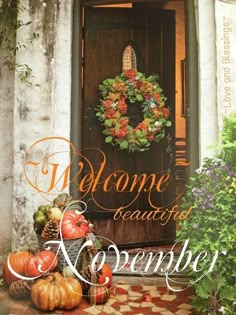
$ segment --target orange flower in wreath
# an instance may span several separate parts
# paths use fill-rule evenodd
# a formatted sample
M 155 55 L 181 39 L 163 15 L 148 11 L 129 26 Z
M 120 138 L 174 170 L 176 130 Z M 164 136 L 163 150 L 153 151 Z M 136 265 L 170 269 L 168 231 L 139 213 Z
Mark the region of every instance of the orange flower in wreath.
M 137 71 L 134 69 L 129 69 L 128 71 L 127 69 L 124 73 L 124 75 L 130 79 L 130 80 L 134 80 L 137 74 Z
M 127 103 L 126 105 L 125 100 L 123 97 L 122 99 L 118 101 L 118 111 L 123 115 L 125 115 L 127 112 Z
M 114 118 L 116 114 L 116 111 L 113 109 L 108 109 L 105 114 L 105 117 L 108 119 Z

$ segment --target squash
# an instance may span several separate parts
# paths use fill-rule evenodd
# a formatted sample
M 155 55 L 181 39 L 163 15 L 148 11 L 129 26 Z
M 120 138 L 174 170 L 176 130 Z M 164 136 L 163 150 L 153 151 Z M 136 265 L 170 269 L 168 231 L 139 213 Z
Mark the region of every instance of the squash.
M 44 250 L 32 257 L 31 257 L 26 261 L 24 270 L 27 277 L 37 277 L 45 273 L 45 272 L 54 270 L 57 265 L 58 262 L 55 253 L 49 250 Z M 40 265 L 40 269 L 43 271 L 38 270 Z
M 111 286 L 112 282 L 112 271 L 110 267 L 107 263 L 104 263 L 101 269 L 101 270 L 98 271 L 98 284 L 103 285 L 105 285 L 108 289 Z M 110 278 L 109 279 L 109 281 L 105 284 L 104 284 L 106 280 L 106 277 Z
M 108 288 L 107 287 L 102 285 L 103 286 L 91 286 L 88 293 L 89 297 L 89 300 L 91 304 L 103 304 L 107 302 L 110 296 L 110 292 Z
M 20 279 L 20 278 L 12 274 L 8 266 L 8 258 L 9 257 L 10 264 L 13 270 L 20 275 L 25 276 L 25 265 L 29 258 L 33 257 L 33 254 L 29 251 L 17 251 L 9 254 L 8 257 L 5 259 L 3 265 L 3 275 L 4 279 L 8 285 L 17 280 Z
M 77 212 L 73 210 L 67 210 L 63 217 L 61 224 L 62 236 L 64 240 L 71 239 L 80 238 L 85 237 L 89 229 L 89 223 L 85 218 L 84 216 Z
M 81 301 L 82 295 L 82 289 L 80 284 L 77 279 L 69 278 L 64 278 L 60 273 L 56 272 L 57 273 L 50 273 L 43 278 L 36 280 L 32 288 L 31 293 L 31 297 L 35 307 L 42 311 L 52 311 L 56 309 L 62 309 L 69 310 L 74 308 L 78 306 Z

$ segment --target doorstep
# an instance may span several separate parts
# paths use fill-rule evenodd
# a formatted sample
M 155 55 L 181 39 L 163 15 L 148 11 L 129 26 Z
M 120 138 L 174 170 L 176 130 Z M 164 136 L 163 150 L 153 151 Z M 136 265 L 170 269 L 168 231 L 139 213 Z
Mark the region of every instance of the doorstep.
M 140 283 L 143 285 L 152 285 L 160 287 L 166 287 L 166 279 L 165 277 L 153 276 L 148 276 L 150 277 L 137 275 L 136 276 L 132 275 L 113 275 L 113 284 L 115 285 L 124 283 L 130 285 L 140 285 Z M 172 279 L 171 277 L 172 283 L 178 283 L 178 285 L 182 286 L 186 286 L 187 283 L 189 283 L 189 278 L 185 277 L 173 277 Z

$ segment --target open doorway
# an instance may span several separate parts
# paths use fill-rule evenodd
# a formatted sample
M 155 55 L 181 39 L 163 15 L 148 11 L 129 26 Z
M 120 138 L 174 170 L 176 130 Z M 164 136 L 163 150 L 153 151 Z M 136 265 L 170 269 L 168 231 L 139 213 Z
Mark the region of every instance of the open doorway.
M 186 70 L 186 8 L 186 4 L 184 0 L 175 0 L 171 1 L 143 2 L 134 4 L 137 6 L 154 8 L 157 7 L 167 10 L 173 10 L 175 13 L 175 84 L 175 159 L 176 163 L 175 174 L 177 187 L 176 188 L 179 192 L 184 190 L 184 186 L 186 183 L 188 175 L 188 166 L 184 163 L 188 162 L 189 155 L 187 151 L 189 141 L 187 129 L 188 109 L 187 101 L 186 80 L 187 75 Z
M 186 117 L 185 98 L 185 91 L 184 87 L 185 79 L 185 18 L 184 1 L 172 1 L 148 2 L 143 3 L 139 1 L 133 1 L 133 3 L 128 3 L 113 5 L 109 5 L 111 10 L 124 8 L 128 9 L 132 9 L 132 8 L 144 10 L 144 8 L 151 9 L 154 7 L 162 10 L 164 14 L 171 11 L 175 17 L 174 26 L 175 27 L 174 36 L 175 42 L 173 47 L 170 42 L 166 44 L 165 51 L 172 51 L 174 54 L 174 64 L 171 73 L 175 75 L 172 82 L 171 75 L 164 80 L 169 81 L 164 88 L 168 90 L 168 84 L 173 87 L 168 96 L 169 100 L 174 104 L 175 118 L 174 131 L 172 134 L 175 146 L 175 139 L 180 138 L 184 140 L 185 156 L 186 154 L 186 138 L 188 134 L 186 132 L 186 125 L 185 121 Z M 170 224 L 165 231 L 162 227 L 156 228 L 156 224 L 152 227 L 145 227 L 146 231 L 154 230 L 158 233 L 154 235 L 147 234 L 144 230 L 144 235 L 148 235 L 149 237 L 144 236 L 145 240 L 138 238 L 142 235 L 140 227 L 136 224 L 133 235 L 135 240 L 138 240 L 139 244 L 148 243 L 169 243 L 174 241 L 175 237 L 175 222 L 170 222 Z M 90 99 L 91 95 L 91 89 L 86 97 L 87 107 L 83 109 L 83 114 L 79 113 L 81 126 L 86 119 L 88 123 L 93 123 L 94 117 L 91 116 L 91 105 L 94 101 Z M 112 220 L 108 213 L 97 213 L 100 218 L 99 223 L 103 232 L 115 230 L 117 234 L 118 229 L 117 227 L 112 228 Z M 85 7 L 82 6 L 82 14 L 87 7 L 87 12 L 101 1 L 85 1 Z M 83 69 L 82 81 L 83 93 L 83 97 L 85 94 L 86 84 L 85 80 L 87 80 L 84 76 L 85 67 Z M 94 46 L 94 25 L 90 26 L 90 31 L 93 27 L 93 33 L 87 34 L 93 42 Z M 161 153 L 162 151 L 162 161 L 165 161 L 160 168 L 165 167 L 165 162 L 168 163 L 168 159 L 163 158 L 163 148 L 159 147 Z M 80 145 L 84 142 L 88 143 L 86 139 L 82 139 L 85 132 L 81 131 Z M 168 68 L 171 61 L 170 55 L 167 59 L 164 69 Z M 132 157 L 130 160 L 130 164 L 133 168 L 137 164 Z M 86 61 L 83 55 L 82 58 L 82 64 L 85 66 Z M 120 73 L 120 68 L 116 69 L 115 74 Z M 102 1 L 103 5 L 108 4 L 108 1 Z M 86 52 L 85 42 L 83 42 L 83 48 Z M 162 74 L 159 68 L 155 71 Z M 101 24 L 98 19 L 97 24 L 100 24 L 100 31 L 101 29 Z M 84 123 L 84 131 L 88 125 Z M 152 19 L 157 21 L 157 15 Z M 112 21 L 106 21 L 107 26 Z M 97 54 L 91 54 L 92 59 Z M 91 64 L 91 57 L 87 63 Z M 120 235 L 124 234 L 125 228 L 124 231 L 121 231 Z M 94 77 L 90 70 L 91 78 Z M 153 158 L 149 160 L 146 157 L 146 161 L 151 161 Z M 117 160 L 116 154 L 113 160 Z M 87 90 L 91 87 L 90 82 Z M 175 193 L 172 188 L 171 194 Z M 156 35 L 154 29 L 152 34 Z M 130 243 L 132 240 L 125 240 Z M 87 30 L 82 30 L 83 34 Z M 141 70 L 145 72 L 145 67 Z M 124 239 L 120 241 L 124 244 Z M 138 166 L 141 168 L 144 166 L 140 165 Z M 114 202 L 114 200 L 111 196 L 112 202 Z M 95 207 L 93 204 L 92 206 L 93 210 Z M 103 57 L 100 55 L 99 60 Z M 99 142 L 95 139 L 96 144 Z M 107 18 L 103 17 L 103 21 Z M 104 74 L 105 78 L 108 74 Z M 93 133 L 89 132 L 90 136 Z M 176 150 L 173 147 L 173 152 Z M 153 156 L 157 156 L 155 153 Z M 165 55 L 163 52 L 162 56 Z

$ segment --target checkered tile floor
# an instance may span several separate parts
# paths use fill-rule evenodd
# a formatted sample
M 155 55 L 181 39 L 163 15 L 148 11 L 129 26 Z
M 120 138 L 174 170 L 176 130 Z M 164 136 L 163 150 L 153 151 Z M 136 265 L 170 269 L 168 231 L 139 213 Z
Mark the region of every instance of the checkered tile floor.
M 0 291 L 0 315 L 31 315 L 42 314 L 85 315 L 90 314 L 93 315 L 104 315 L 108 314 L 117 315 L 123 314 L 124 315 L 147 315 L 151 314 L 170 315 L 176 314 L 177 315 L 183 315 L 196 314 L 193 309 L 192 302 L 194 298 L 193 290 L 189 289 L 185 291 L 175 293 L 164 287 L 149 286 L 143 285 L 137 286 L 133 285 L 119 284 L 112 288 L 109 300 L 103 305 L 90 306 L 86 299 L 83 299 L 79 307 L 70 311 L 61 311 L 61 310 L 45 313 L 39 311 L 35 309 L 30 299 L 28 300 L 15 300 L 9 297 L 7 289 L 1 288 Z

